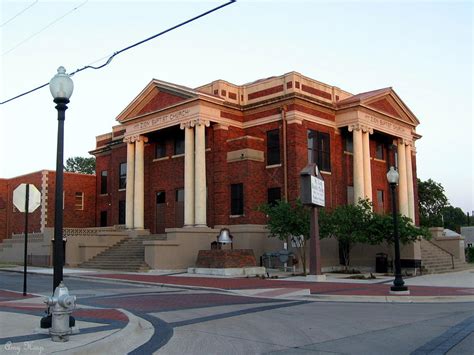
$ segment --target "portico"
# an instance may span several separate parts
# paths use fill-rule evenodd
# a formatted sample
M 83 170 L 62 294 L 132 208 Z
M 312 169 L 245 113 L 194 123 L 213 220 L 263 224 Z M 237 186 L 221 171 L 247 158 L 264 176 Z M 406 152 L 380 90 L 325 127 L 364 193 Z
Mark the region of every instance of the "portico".
M 184 174 L 184 223 L 185 227 L 207 227 L 206 214 L 207 198 L 205 146 L 205 129 L 210 126 L 210 121 L 199 118 L 192 118 L 178 124 L 185 133 Z M 144 145 L 149 139 L 144 135 L 149 132 L 145 132 L 125 136 L 124 141 L 127 145 L 127 167 L 126 200 L 126 227 L 129 229 L 144 229 Z M 144 126 L 150 127 L 146 123 Z M 131 131 L 136 130 L 132 127 Z
M 392 138 L 392 146 L 396 151 L 395 160 L 389 164 L 396 166 L 400 177 L 398 191 L 398 197 L 400 213 L 415 221 L 415 205 L 414 186 L 415 182 L 413 176 L 412 156 L 416 153 L 414 146 L 415 140 L 421 137 L 415 133 L 415 128 L 419 123 L 416 118 L 396 95 L 391 88 L 356 95 L 338 103 L 341 110 L 336 117 L 336 123 L 339 128 L 346 128 L 352 133 L 353 147 L 353 178 L 354 204 L 361 199 L 373 200 L 371 161 L 373 159 L 370 155 L 370 136 L 377 132 Z

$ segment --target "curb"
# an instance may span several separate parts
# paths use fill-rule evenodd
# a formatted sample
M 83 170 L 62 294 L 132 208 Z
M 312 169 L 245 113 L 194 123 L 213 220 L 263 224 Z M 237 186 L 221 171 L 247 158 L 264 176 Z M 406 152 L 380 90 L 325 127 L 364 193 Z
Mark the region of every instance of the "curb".
M 152 324 L 146 320 L 135 315 L 123 309 L 116 309 L 128 316 L 129 322 L 123 329 L 94 342 L 83 345 L 67 350 L 67 354 L 108 354 L 113 347 L 115 353 L 121 353 L 125 354 L 134 350 L 149 341 L 155 330 Z

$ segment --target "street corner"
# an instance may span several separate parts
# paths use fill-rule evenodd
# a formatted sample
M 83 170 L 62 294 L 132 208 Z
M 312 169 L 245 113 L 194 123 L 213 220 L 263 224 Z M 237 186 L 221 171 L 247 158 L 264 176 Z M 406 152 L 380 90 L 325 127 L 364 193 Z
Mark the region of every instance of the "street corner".
M 76 324 L 67 342 L 52 342 L 48 329 L 40 329 L 40 320 L 44 313 L 45 305 L 39 302 L 40 297 L 32 297 L 20 300 L 15 293 L 6 293 L 1 290 L 0 295 L 2 299 L 9 296 L 10 300 L 0 302 L 0 354 L 42 354 L 67 351 L 68 354 L 91 353 L 107 353 L 111 346 L 120 353 L 127 353 L 136 349 L 148 341 L 154 333 L 153 326 L 147 321 L 125 310 L 117 309 L 83 307 L 79 305 L 73 313 L 76 320 Z

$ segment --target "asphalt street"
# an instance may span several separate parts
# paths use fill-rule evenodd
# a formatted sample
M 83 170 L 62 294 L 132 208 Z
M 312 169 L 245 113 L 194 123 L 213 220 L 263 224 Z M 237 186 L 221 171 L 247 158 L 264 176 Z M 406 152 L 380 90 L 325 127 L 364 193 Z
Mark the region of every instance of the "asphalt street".
M 134 350 L 134 354 L 266 354 L 270 353 L 297 354 L 425 354 L 431 353 L 450 354 L 473 354 L 474 344 L 474 303 L 368 303 L 296 301 L 242 296 L 229 292 L 179 287 L 134 285 L 114 281 L 108 282 L 88 280 L 65 276 L 65 282 L 71 293 L 77 296 L 79 304 L 104 308 L 123 309 L 150 322 L 154 328 L 154 333 L 148 341 Z M 52 277 L 45 275 L 28 275 L 28 292 L 50 296 L 52 289 Z M 22 274 L 0 272 L 0 290 L 22 291 Z

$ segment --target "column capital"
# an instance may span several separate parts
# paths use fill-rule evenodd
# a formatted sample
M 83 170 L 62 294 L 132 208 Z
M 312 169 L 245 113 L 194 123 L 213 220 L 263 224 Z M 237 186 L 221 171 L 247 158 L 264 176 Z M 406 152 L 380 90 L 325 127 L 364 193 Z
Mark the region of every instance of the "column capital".
M 403 138 L 398 138 L 397 141 L 398 145 L 411 146 L 413 148 L 414 148 L 413 141 L 408 140 Z
M 188 128 L 192 128 L 192 127 L 204 125 L 205 127 L 209 127 L 210 126 L 210 122 L 211 121 L 200 118 L 195 118 L 197 119 L 192 119 L 188 121 L 180 123 L 180 129 Z
M 145 143 L 149 142 L 148 141 L 148 137 L 142 135 L 136 134 L 137 135 L 133 135 L 125 137 L 124 136 L 123 142 L 128 143 L 133 143 L 138 141 L 142 141 Z
M 355 130 L 357 131 L 360 130 L 365 133 L 373 134 L 373 128 L 363 124 L 357 123 L 353 124 L 348 125 L 348 129 L 350 133 L 351 132 Z

